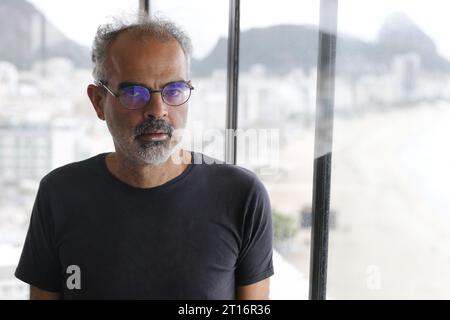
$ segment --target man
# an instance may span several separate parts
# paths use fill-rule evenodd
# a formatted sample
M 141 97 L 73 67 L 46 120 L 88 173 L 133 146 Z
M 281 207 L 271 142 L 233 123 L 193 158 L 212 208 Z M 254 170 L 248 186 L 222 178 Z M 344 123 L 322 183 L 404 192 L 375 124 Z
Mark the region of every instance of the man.
M 185 127 L 190 96 L 193 86 L 189 80 L 190 40 L 175 24 L 165 20 L 146 17 L 133 24 L 106 25 L 99 28 L 93 47 L 93 56 L 95 85 L 88 85 L 87 92 L 99 119 L 105 120 L 114 142 L 115 152 L 100 155 L 56 169 L 42 179 L 33 209 L 30 226 L 16 274 L 18 278 L 30 284 L 30 299 L 269 299 L 269 277 L 273 275 L 271 211 L 267 193 L 255 174 L 236 166 L 220 163 L 199 153 L 189 152 L 180 148 L 181 130 Z

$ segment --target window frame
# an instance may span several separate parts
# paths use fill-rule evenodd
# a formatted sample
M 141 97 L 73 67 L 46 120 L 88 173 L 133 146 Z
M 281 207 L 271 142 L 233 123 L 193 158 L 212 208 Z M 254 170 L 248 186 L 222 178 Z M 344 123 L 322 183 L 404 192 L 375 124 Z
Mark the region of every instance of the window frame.
M 319 35 L 318 60 L 317 64 L 316 111 L 314 143 L 314 157 L 313 180 L 311 244 L 310 251 L 309 300 L 325 300 L 326 296 L 328 249 L 331 173 L 334 108 L 335 61 L 336 55 L 337 31 L 338 0 L 320 0 Z M 238 128 L 238 113 L 239 109 L 238 100 L 240 25 L 240 0 L 229 0 L 229 24 L 227 44 L 228 49 L 227 56 L 227 93 L 225 131 L 225 163 L 236 164 L 237 156 L 237 139 L 235 132 Z M 140 9 L 151 15 L 151 0 L 138 0 Z
M 314 158 L 311 241 L 310 255 L 309 300 L 326 300 L 326 292 L 328 251 L 329 218 L 331 182 L 332 142 L 333 135 L 334 105 L 335 64 L 336 53 L 337 31 L 338 0 L 320 0 L 318 63 L 317 67 L 316 114 L 314 145 Z M 237 121 L 238 109 L 239 50 L 240 20 L 240 0 L 229 0 L 229 14 L 228 51 L 227 64 L 227 88 L 225 158 L 227 163 L 236 164 L 237 152 L 237 147 L 235 131 L 238 127 Z

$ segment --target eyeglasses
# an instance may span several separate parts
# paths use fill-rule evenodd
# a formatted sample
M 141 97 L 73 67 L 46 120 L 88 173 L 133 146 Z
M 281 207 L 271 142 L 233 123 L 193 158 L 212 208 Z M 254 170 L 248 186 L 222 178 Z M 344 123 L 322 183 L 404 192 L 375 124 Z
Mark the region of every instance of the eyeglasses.
M 120 89 L 120 93 L 114 93 L 106 84 L 106 83 L 100 80 L 98 84 L 108 91 L 110 94 L 119 99 L 123 106 L 128 109 L 138 109 L 142 108 L 150 102 L 153 93 L 160 92 L 164 103 L 170 106 L 179 106 L 187 102 L 191 95 L 191 91 L 195 88 L 185 81 L 178 81 L 170 82 L 164 85 L 161 90 L 154 90 L 142 85 L 127 85 Z

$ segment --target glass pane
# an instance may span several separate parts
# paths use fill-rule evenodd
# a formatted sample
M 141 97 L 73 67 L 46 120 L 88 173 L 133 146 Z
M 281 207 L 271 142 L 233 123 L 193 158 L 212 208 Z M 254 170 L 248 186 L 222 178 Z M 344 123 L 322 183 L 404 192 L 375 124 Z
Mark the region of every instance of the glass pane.
M 443 1 L 368 1 L 344 0 L 339 2 L 337 64 L 331 207 L 335 214 L 336 222 L 330 233 L 328 292 L 331 298 L 342 299 L 450 299 L 450 259 L 449 214 L 450 204 L 446 184 L 450 177 L 448 145 L 450 110 L 449 80 L 450 72 L 450 49 L 446 28 L 448 24 L 448 4 Z
M 226 96 L 227 43 L 228 21 L 228 0 L 209 1 L 205 0 L 197 0 L 186 2 L 171 0 L 157 0 L 151 2 L 151 13 L 157 16 L 170 18 L 185 29 L 191 38 L 193 46 L 193 54 L 191 66 L 191 77 L 194 90 L 189 101 L 189 114 L 183 143 L 186 149 L 204 153 L 220 160 L 224 160 L 224 135 L 223 130 L 225 126 Z M 205 11 L 209 14 L 201 14 Z
M 4 0 L 0 2 L 0 77 L 0 191 L 0 275 L 0 299 L 23 299 L 28 297 L 28 287 L 13 276 L 21 251 L 29 221 L 29 217 L 40 179 L 51 170 L 64 164 L 87 158 L 95 154 L 113 150 L 109 133 L 103 122 L 98 120 L 86 94 L 86 86 L 92 82 L 90 55 L 90 47 L 99 24 L 106 22 L 106 16 L 124 11 L 128 14 L 138 9 L 138 1 L 109 0 L 85 1 L 61 1 L 39 0 L 28 1 Z
M 273 6 L 273 1 L 241 1 L 241 31 L 238 126 L 240 130 L 238 137 L 238 164 L 248 168 L 257 173 L 264 183 L 270 195 L 273 211 L 273 223 L 275 232 L 274 247 L 274 262 L 275 274 L 271 282 L 271 299 L 308 299 L 309 258 L 311 227 L 312 178 L 313 166 L 314 126 L 316 83 L 319 5 L 319 1 L 277 1 L 277 5 Z

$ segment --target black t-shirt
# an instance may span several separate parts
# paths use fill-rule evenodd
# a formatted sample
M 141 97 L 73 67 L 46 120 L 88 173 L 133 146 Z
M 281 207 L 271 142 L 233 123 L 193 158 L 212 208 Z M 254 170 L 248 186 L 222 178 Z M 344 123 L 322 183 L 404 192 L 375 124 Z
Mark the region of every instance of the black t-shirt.
M 17 278 L 44 290 L 62 293 L 65 299 L 235 299 L 235 285 L 246 285 L 254 283 L 273 275 L 271 210 L 267 192 L 255 174 L 243 168 L 221 163 L 209 164 L 215 160 L 198 153 L 193 153 L 192 162 L 182 174 L 158 187 L 144 189 L 132 187 L 113 176 L 107 168 L 105 160 L 106 154 L 101 154 L 86 160 L 69 164 L 54 170 L 42 179 L 33 208 L 30 225 L 18 267 L 15 274 Z

